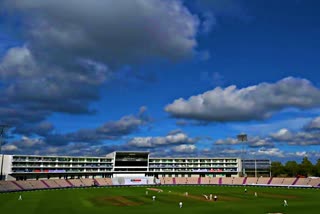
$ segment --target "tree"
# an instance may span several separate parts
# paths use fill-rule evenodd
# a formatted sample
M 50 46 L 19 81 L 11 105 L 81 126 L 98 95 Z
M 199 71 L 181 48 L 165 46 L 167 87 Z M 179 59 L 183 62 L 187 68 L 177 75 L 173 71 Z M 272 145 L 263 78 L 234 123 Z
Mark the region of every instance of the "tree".
M 299 170 L 299 166 L 297 162 L 295 161 L 288 161 L 285 165 L 285 172 L 286 172 L 288 177 L 293 177 L 297 176 Z
M 284 168 L 281 162 L 272 162 L 271 165 L 271 172 L 273 177 L 276 177 L 281 175 L 285 173 Z
M 316 176 L 320 176 L 320 159 L 318 159 L 317 162 L 314 167 L 314 175 Z
M 308 157 L 304 157 L 300 165 L 299 166 L 299 170 L 298 172 L 299 174 L 307 177 L 307 176 L 311 176 L 313 171 L 313 164 L 309 161 Z

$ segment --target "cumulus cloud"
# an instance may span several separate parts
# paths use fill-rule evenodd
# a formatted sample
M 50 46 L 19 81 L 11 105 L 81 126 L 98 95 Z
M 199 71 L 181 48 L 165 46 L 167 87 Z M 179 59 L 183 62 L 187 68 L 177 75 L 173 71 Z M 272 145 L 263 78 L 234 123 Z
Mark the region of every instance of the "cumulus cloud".
M 196 37 L 200 23 L 198 17 L 194 15 L 178 0 L 134 0 L 130 1 L 122 0 L 115 1 L 107 0 L 72 0 L 68 1 L 56 0 L 29 0 L 25 1 L 11 0 L 5 0 L 0 2 L 0 7 L 9 13 L 21 17 L 21 31 L 25 46 L 13 47 L 6 52 L 0 62 L 0 81 L 1 85 L 0 100 L 0 122 L 8 124 L 13 127 L 18 127 L 21 132 L 27 134 L 26 123 L 34 127 L 33 123 L 38 124 L 45 120 L 54 113 L 83 114 L 91 114 L 96 112 L 89 107 L 91 103 L 98 100 L 101 87 L 112 76 L 115 71 L 124 66 L 138 64 L 156 58 L 162 58 L 174 61 L 194 55 L 197 44 Z
M 178 153 L 194 153 L 196 151 L 197 147 L 194 145 L 178 145 L 180 146 L 176 146 L 172 148 L 172 151 Z
M 167 134 L 166 136 L 162 137 L 135 137 L 128 141 L 128 146 L 136 147 L 141 148 L 152 148 L 164 146 L 168 146 L 180 144 L 191 144 L 196 142 L 198 140 L 195 138 L 191 138 L 186 134 L 181 131 L 179 131 L 175 130 Z
M 66 145 L 70 143 L 75 143 L 79 142 L 86 143 L 92 143 L 98 144 L 104 141 L 109 140 L 115 140 L 139 130 L 142 126 L 146 125 L 150 122 L 150 118 L 146 115 L 146 107 L 141 107 L 137 115 L 127 115 L 123 117 L 116 121 L 109 121 L 98 127 L 93 129 L 81 129 L 77 131 L 69 133 L 63 134 L 55 134 L 49 133 L 44 136 L 48 144 L 57 145 Z
M 90 58 L 110 64 L 120 64 L 141 61 L 155 56 L 172 59 L 176 59 L 190 55 L 193 51 L 197 44 L 195 39 L 199 22 L 198 18 L 194 15 L 178 0 L 135 0 L 131 1 L 123 0 L 114 1 L 108 0 L 72 0 L 68 1 L 58 0 L 46 0 L 48 1 L 34 0 L 21 1 L 15 0 L 5 0 L 5 6 L 9 9 L 16 11 L 20 11 L 24 16 L 28 25 L 26 29 L 29 40 L 33 49 L 38 50 L 48 50 L 56 59 L 68 57 Z M 64 57 L 58 57 L 60 53 Z
M 315 130 L 313 131 L 319 130 L 320 132 L 320 117 L 317 117 L 315 118 L 306 125 L 305 128 L 306 130 L 310 131 Z
M 250 136 L 246 142 L 240 142 L 238 139 L 234 138 L 219 139 L 213 144 L 218 145 L 243 145 L 248 146 L 253 148 L 258 147 L 273 147 L 275 146 L 271 139 L 269 138 L 264 138 L 257 136 L 250 137 L 252 136 Z
M 219 87 L 201 94 L 193 96 L 187 99 L 180 98 L 165 107 L 165 111 L 169 113 L 173 117 L 206 121 L 221 121 L 219 122 L 236 121 L 261 120 L 271 117 L 274 113 L 290 107 L 301 109 L 306 109 L 318 107 L 320 106 L 320 89 L 316 88 L 309 80 L 289 77 L 274 83 L 264 83 L 240 89 L 235 86 L 230 86 L 224 89 Z

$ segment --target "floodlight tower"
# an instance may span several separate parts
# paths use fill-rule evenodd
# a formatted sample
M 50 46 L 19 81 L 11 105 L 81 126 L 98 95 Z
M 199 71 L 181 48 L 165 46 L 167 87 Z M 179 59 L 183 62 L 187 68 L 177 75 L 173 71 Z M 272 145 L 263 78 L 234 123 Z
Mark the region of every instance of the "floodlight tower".
M 241 159 L 241 168 L 242 166 L 241 172 L 244 177 L 245 174 L 243 164 L 244 163 L 243 160 L 245 153 L 245 142 L 247 142 L 248 138 L 247 139 L 247 134 L 243 133 L 242 133 L 238 135 L 237 136 L 238 142 L 239 140 L 242 144 Z
M 1 156 L 2 148 L 1 150 L 3 138 L 6 130 L 8 127 L 8 125 L 2 124 L 0 124 L 0 153 L 2 160 L 1 159 L 0 174 L 0 180 L 2 180 L 3 176 L 3 169 L 4 157 L 3 153 Z

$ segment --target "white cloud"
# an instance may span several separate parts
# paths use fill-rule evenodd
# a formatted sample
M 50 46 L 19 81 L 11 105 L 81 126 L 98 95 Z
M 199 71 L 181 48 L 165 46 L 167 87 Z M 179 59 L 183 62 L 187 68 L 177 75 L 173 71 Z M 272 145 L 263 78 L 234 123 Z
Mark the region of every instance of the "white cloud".
M 172 148 L 172 151 L 178 153 L 191 153 L 195 152 L 197 148 L 196 147 L 195 145 L 178 145 L 180 146 L 176 146 Z
M 128 143 L 129 146 L 145 148 L 151 148 L 163 146 L 168 146 L 172 145 L 190 143 L 195 143 L 197 140 L 195 138 L 191 138 L 186 134 L 180 131 L 179 132 L 173 131 L 175 132 L 170 132 L 167 136 L 161 137 L 135 137 L 131 139 Z
M 186 100 L 182 98 L 177 99 L 172 103 L 165 107 L 165 111 L 175 117 L 207 121 L 219 121 L 223 122 L 228 121 L 237 121 L 260 120 L 271 117 L 276 112 L 291 107 L 302 109 L 314 108 L 320 106 L 320 90 L 313 85 L 309 80 L 289 77 L 274 83 L 263 83 L 245 88 L 239 89 L 235 86 L 230 86 L 224 89 L 219 87 L 201 94 L 193 96 Z

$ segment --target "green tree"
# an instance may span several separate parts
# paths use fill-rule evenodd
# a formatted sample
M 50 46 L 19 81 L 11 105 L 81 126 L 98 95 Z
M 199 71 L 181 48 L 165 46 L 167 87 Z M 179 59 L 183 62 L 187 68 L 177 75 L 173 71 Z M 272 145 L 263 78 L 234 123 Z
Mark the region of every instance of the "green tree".
M 314 166 L 314 176 L 320 176 L 320 159 L 318 159 L 316 164 Z
M 301 175 L 306 176 L 311 176 L 313 171 L 313 164 L 309 161 L 308 157 L 304 157 L 300 165 L 299 164 L 299 169 L 298 173 Z
M 288 161 L 285 165 L 285 171 L 288 177 L 294 177 L 298 174 L 299 168 L 299 164 L 295 161 Z
M 285 173 L 284 168 L 281 162 L 272 162 L 271 165 L 271 172 L 273 177 L 276 177 L 281 175 Z

